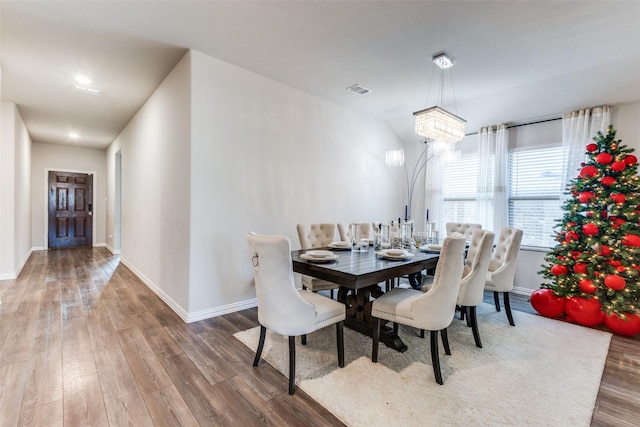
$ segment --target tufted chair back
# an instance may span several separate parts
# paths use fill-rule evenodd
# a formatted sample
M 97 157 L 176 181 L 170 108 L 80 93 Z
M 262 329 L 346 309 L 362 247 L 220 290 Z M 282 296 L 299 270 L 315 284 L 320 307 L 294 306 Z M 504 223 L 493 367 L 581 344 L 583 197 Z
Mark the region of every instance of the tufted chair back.
M 340 238 L 341 241 L 351 241 L 351 224 L 344 223 L 340 223 L 337 225 Z M 373 238 L 373 232 L 371 231 L 372 223 L 360 223 L 360 238 Z
M 463 234 L 467 241 L 471 240 L 472 235 L 474 230 L 483 228 L 481 224 L 467 223 L 461 223 L 449 222 L 445 224 L 446 228 L 446 232 L 447 236 L 451 236 L 454 233 L 458 233 Z
M 336 224 L 322 223 L 320 224 L 314 224 L 308 225 L 298 224 L 297 228 L 301 249 L 311 249 L 325 246 L 334 241 L 336 232 Z
M 477 306 L 483 302 L 484 287 L 493 248 L 494 237 L 494 233 L 481 229 L 475 229 L 473 232 L 465 263 L 457 304 L 463 306 Z
M 492 258 L 489 264 L 486 287 L 486 289 L 499 292 L 510 292 L 513 288 L 513 280 L 515 276 L 517 261 L 523 233 L 520 229 L 508 227 L 503 227 L 500 232 Z

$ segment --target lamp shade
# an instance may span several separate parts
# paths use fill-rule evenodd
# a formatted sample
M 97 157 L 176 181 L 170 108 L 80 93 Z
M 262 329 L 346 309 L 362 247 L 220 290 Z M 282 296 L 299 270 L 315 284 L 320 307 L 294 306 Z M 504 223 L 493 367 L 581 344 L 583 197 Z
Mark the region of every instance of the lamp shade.
M 415 132 L 420 135 L 433 141 L 439 141 L 451 143 L 459 141 L 463 139 L 465 135 L 465 120 L 439 107 L 435 106 L 430 108 L 419 111 L 413 113 L 415 117 Z

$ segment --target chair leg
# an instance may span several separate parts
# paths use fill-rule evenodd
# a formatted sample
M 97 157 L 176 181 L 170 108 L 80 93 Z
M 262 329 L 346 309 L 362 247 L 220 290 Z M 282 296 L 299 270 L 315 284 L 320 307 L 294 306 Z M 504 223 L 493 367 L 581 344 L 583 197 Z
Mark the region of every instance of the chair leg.
M 494 301 L 496 309 L 496 311 L 500 312 L 501 311 L 499 299 L 499 293 L 495 291 L 493 293 L 494 297 Z
M 333 299 L 334 299 L 334 291 L 332 288 L 330 291 L 330 298 Z
M 260 328 L 260 333 L 259 342 L 253 364 L 254 367 L 258 365 L 260 359 L 264 344 L 266 332 L 266 328 L 265 327 L 261 325 Z
M 466 319 L 467 325 L 468 327 L 472 327 L 472 322 L 470 318 L 470 313 L 471 307 L 469 306 L 464 306 L 464 311 L 466 315 Z
M 307 335 L 305 334 L 303 335 L 301 335 L 301 343 L 302 345 L 306 345 L 307 343 Z
M 459 320 L 464 320 L 465 318 L 465 313 L 464 306 L 456 306 L 456 310 L 457 308 L 460 312 L 460 315 Z
M 440 331 L 444 349 L 445 349 L 445 354 L 450 355 L 451 355 L 451 353 L 449 345 L 447 328 L 445 328 Z
M 399 328 L 398 323 L 394 322 L 393 324 L 393 328 L 394 334 L 396 334 L 397 336 Z
M 421 329 L 420 332 L 420 338 L 425 338 L 425 333 L 424 329 Z
M 289 336 L 289 395 L 293 395 L 295 391 L 295 336 Z
M 503 292 L 503 297 L 505 308 L 509 323 L 511 326 L 515 326 L 515 325 L 510 307 L 509 294 L 509 292 Z
M 480 348 L 482 348 L 481 340 L 480 338 L 477 319 L 476 306 L 472 306 L 467 309 L 469 310 L 468 315 L 471 319 L 471 325 L 476 346 Z
M 438 346 L 438 331 L 430 331 L 430 337 L 431 355 L 434 374 L 437 383 L 441 385 L 443 384 L 443 382 L 440 368 Z
M 372 361 L 373 363 L 377 363 L 380 332 L 380 318 L 374 318 L 373 331 L 372 357 Z
M 336 323 L 337 348 L 338 350 L 338 363 L 340 368 L 344 368 L 344 336 L 343 321 Z

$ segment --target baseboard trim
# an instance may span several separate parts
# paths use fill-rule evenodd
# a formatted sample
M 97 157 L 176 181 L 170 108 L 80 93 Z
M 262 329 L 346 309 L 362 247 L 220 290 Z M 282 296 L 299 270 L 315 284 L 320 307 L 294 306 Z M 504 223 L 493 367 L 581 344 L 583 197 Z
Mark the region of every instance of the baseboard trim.
M 187 322 L 188 317 L 188 313 L 151 280 L 147 277 L 131 263 L 122 257 L 121 256 L 120 262 L 128 268 L 150 289 L 164 302 L 184 321 Z
M 32 248 L 27 251 L 27 252 L 18 266 L 15 272 L 11 273 L 8 273 L 0 274 L 0 280 L 12 280 L 17 278 L 26 264 L 28 260 L 34 249 Z
M 111 247 L 110 245 L 106 244 L 104 244 L 104 247 L 113 255 L 118 255 L 122 252 L 120 250 L 116 250 Z
M 185 323 L 189 323 L 230 313 L 257 306 L 257 299 L 248 300 L 208 309 L 192 313 L 187 312 L 175 301 L 133 265 L 125 259 L 121 257 L 120 262 L 128 268 L 150 289 L 178 315 Z
M 189 323 L 214 317 L 239 311 L 257 306 L 257 299 L 253 299 L 244 301 L 210 309 L 203 310 L 196 312 L 188 314 L 188 318 L 185 322 Z
M 533 289 L 521 287 L 514 286 L 513 291 L 514 294 L 517 294 L 530 296 L 535 290 L 536 289 Z

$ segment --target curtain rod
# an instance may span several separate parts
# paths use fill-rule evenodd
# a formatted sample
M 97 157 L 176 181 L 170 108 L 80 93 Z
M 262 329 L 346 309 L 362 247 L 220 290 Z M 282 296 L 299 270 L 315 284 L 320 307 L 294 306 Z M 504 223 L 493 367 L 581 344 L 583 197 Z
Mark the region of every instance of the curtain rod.
M 555 117 L 557 118 L 553 118 L 524 123 L 511 125 L 507 125 L 507 129 L 523 126 L 525 126 L 542 123 L 554 121 L 563 119 L 561 118 L 563 117 Z M 473 133 L 465 134 L 465 138 L 467 136 L 477 135 L 478 133 L 479 132 L 475 132 Z

